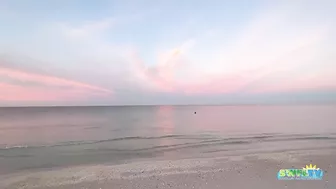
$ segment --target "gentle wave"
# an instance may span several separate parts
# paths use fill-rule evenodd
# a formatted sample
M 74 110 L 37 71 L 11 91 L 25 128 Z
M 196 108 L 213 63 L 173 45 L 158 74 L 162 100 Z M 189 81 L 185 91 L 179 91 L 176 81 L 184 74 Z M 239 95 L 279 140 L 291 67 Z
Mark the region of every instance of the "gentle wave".
M 117 141 L 130 140 L 135 140 L 154 139 L 159 139 L 170 138 L 184 136 L 186 135 L 163 135 L 165 136 L 149 137 L 133 136 L 129 137 L 125 137 L 108 139 L 101 140 L 85 141 L 72 141 L 62 142 L 57 144 L 47 145 L 38 145 L 32 146 L 24 145 L 6 146 L 4 148 L 0 148 L 0 150 L 6 149 L 25 148 L 34 148 L 53 147 L 71 146 L 82 145 L 95 144 L 109 142 Z
M 51 128 L 56 129 L 73 128 L 81 128 L 85 129 L 89 128 L 98 127 L 100 126 L 92 126 L 80 124 L 81 125 L 71 124 L 65 124 L 67 125 L 61 124 L 55 124 L 51 125 L 34 125 L 26 126 L 28 125 L 16 126 L 10 126 L 0 127 L 0 131 L 4 131 L 19 130 L 29 130 L 34 129 L 32 130 L 43 129 L 47 129 Z
M 308 135 L 300 134 L 294 134 L 292 135 L 267 135 L 255 136 L 233 137 L 223 138 L 218 136 L 200 135 L 195 136 L 189 135 L 171 135 L 155 136 L 149 137 L 135 136 L 116 138 L 100 140 L 84 141 L 74 141 L 62 142 L 57 144 L 45 145 L 31 145 L 33 146 L 25 145 L 20 145 L 0 147 L 0 150 L 20 149 L 31 148 L 39 148 L 62 147 L 82 145 L 87 145 L 118 141 L 137 140 L 154 140 L 171 138 L 174 139 L 198 139 L 202 140 L 198 142 L 194 142 L 179 144 L 168 145 L 162 146 L 156 146 L 149 148 L 143 148 L 138 150 L 146 150 L 163 148 L 176 147 L 191 147 L 189 148 L 197 147 L 201 147 L 207 145 L 219 145 L 240 144 L 244 144 L 260 142 L 266 142 L 289 141 L 316 140 L 336 140 L 336 136 L 331 135 L 331 136 Z
M 27 148 L 31 146 L 25 145 L 16 145 L 14 146 L 7 146 L 4 148 L 0 148 L 1 149 L 9 149 L 22 148 Z

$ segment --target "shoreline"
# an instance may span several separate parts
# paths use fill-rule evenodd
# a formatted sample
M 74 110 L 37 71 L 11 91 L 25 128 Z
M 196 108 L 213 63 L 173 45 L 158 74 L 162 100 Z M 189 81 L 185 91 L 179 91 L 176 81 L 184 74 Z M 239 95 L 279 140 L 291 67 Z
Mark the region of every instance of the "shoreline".
M 133 188 L 145 188 L 147 189 L 156 188 L 222 188 L 226 187 L 233 188 L 263 188 L 267 187 L 278 188 L 290 187 L 291 188 L 335 188 L 336 184 L 336 180 L 330 178 L 336 178 L 336 150 L 330 149 L 327 150 L 291 151 L 285 152 L 253 154 L 230 156 L 218 156 L 190 159 L 166 160 L 153 159 L 152 161 L 145 160 L 131 161 L 125 164 L 113 165 L 104 164 L 80 166 L 39 171 L 28 173 L 17 173 L 10 175 L 4 175 L 0 176 L 0 187 L 6 189 L 38 189 L 47 188 L 51 189 L 92 188 L 122 188 L 126 189 Z M 326 172 L 322 181 L 278 181 L 276 178 L 277 171 L 283 168 L 301 168 L 310 163 L 315 164 Z

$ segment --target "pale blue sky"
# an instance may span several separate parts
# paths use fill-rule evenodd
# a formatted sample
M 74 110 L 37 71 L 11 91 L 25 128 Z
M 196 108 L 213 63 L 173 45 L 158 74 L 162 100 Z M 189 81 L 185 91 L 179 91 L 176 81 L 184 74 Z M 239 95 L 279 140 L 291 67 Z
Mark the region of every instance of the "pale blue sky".
M 300 101 L 313 102 L 336 101 L 336 11 L 336 2 L 331 0 L 311 1 L 227 1 L 173 0 L 165 1 L 143 0 L 105 1 L 73 0 L 51 0 L 47 1 L 37 0 L 0 0 L 0 105 L 33 105 L 142 104 L 235 103 L 287 102 Z

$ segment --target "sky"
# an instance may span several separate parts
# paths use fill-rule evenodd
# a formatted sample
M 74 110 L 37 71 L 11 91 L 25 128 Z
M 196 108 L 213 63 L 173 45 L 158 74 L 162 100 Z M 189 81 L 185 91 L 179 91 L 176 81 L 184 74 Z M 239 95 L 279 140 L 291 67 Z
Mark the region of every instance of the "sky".
M 171 0 L 167 1 L 147 0 L 74 0 L 70 1 L 66 0 L 0 0 L 0 106 L 89 105 L 186 104 L 233 104 L 256 103 L 336 102 L 336 0 L 285 0 L 281 1 L 241 0 Z

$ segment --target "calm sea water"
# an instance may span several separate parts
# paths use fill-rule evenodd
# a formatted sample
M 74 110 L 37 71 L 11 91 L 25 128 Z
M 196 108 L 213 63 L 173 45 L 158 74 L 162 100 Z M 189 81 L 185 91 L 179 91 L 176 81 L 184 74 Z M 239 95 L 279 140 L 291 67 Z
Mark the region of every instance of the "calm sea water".
M 284 150 L 302 150 L 318 148 L 333 148 L 336 144 L 336 106 L 303 106 L 156 106 L 112 107 L 58 107 L 24 108 L 0 108 L 0 174 L 37 169 L 87 164 L 106 163 L 118 163 L 143 158 L 166 158 L 170 159 L 203 156 L 220 154 L 225 155 L 244 153 Z

